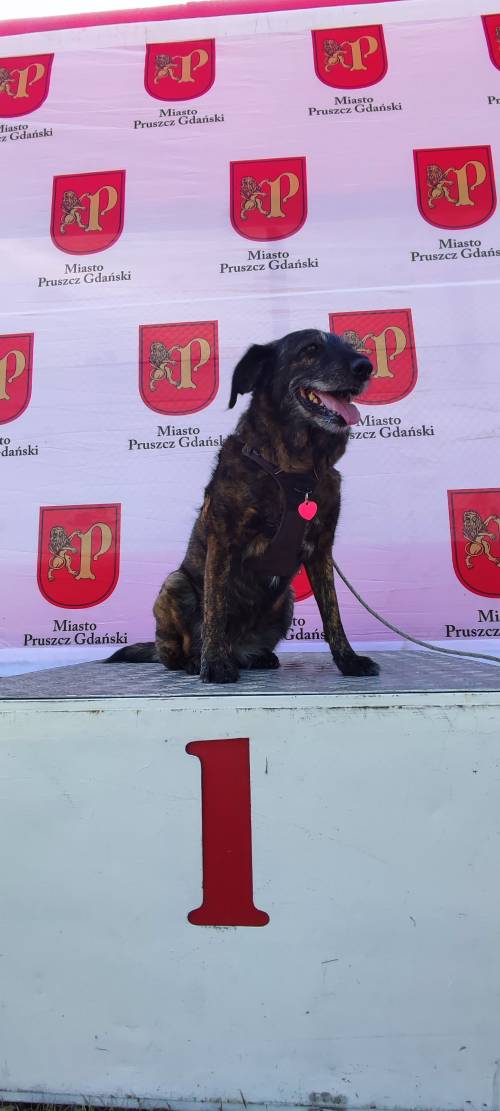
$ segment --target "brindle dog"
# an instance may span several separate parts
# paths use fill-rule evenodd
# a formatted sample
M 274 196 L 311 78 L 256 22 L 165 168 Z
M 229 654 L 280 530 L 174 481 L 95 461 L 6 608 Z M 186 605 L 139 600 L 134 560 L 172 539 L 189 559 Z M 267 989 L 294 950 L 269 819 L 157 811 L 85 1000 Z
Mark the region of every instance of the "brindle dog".
M 112 655 L 111 661 L 160 661 L 168 668 L 200 676 L 203 682 L 227 683 L 237 681 L 240 669 L 268 669 L 280 666 L 273 649 L 291 626 L 294 598 L 290 580 L 304 563 L 320 612 L 325 635 L 335 663 L 344 676 L 377 675 L 377 663 L 353 652 L 342 626 L 333 578 L 332 547 L 339 513 L 341 476 L 334 467 L 346 449 L 349 427 L 359 416 L 350 399 L 363 391 L 373 370 L 370 361 L 336 335 L 305 329 L 265 345 L 252 345 L 234 369 L 229 407 L 233 407 L 239 394 L 253 395 L 234 432 L 223 444 L 180 568 L 167 577 L 155 603 L 156 643 L 129 646 Z

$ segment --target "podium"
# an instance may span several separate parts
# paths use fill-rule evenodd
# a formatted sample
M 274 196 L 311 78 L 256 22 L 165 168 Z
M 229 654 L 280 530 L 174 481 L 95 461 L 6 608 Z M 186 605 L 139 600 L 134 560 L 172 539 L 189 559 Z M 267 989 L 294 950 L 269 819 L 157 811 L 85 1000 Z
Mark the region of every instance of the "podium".
M 377 679 L 342 679 L 326 654 L 284 655 L 279 672 L 244 674 L 236 686 L 212 687 L 154 665 L 85 664 L 0 680 L 1 884 L 2 1051 L 4 1099 L 87 1099 L 175 1108 L 257 1106 L 458 1108 L 466 1099 L 489 1106 L 498 1053 L 500 776 L 500 668 L 463 659 L 405 651 L 380 653 L 381 673 Z

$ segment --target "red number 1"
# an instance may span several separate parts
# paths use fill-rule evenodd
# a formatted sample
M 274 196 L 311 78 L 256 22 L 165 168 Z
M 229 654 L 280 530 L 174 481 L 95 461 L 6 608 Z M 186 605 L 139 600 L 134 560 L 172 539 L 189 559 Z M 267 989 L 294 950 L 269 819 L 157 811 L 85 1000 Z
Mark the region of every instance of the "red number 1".
M 187 753 L 197 756 L 201 764 L 203 883 L 203 904 L 188 914 L 188 920 L 194 925 L 231 926 L 262 926 L 269 922 L 269 914 L 256 908 L 253 901 L 251 805 L 250 788 L 249 738 L 191 742 L 186 747 Z

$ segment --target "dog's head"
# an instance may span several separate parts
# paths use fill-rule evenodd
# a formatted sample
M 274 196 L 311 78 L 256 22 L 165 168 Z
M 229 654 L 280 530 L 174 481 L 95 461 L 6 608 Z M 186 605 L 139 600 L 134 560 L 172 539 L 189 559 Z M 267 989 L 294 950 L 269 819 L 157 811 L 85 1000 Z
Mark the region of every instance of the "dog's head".
M 239 394 L 250 393 L 267 396 L 276 412 L 280 412 L 295 424 L 306 422 L 310 425 L 331 433 L 347 432 L 349 427 L 359 419 L 359 414 L 352 400 L 364 391 L 373 369 L 369 359 L 336 335 L 311 329 L 291 333 L 280 340 L 264 345 L 252 345 L 234 369 L 229 407 L 233 407 Z

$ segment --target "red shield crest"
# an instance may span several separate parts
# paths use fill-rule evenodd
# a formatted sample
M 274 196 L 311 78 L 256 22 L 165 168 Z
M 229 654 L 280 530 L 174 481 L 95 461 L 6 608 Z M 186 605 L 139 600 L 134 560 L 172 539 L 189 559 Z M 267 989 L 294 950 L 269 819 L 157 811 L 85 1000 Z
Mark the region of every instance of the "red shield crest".
M 291 585 L 295 595 L 295 601 L 300 602 L 312 596 L 313 592 L 307 573 L 303 565 L 302 565 L 292 581 Z
M 103 602 L 114 590 L 119 573 L 120 521 L 120 505 L 116 504 L 96 505 L 55 506 L 41 507 L 40 512 L 38 564 L 38 583 L 41 593 L 51 603 L 59 607 L 79 609 L 91 607 Z
M 108 248 L 118 240 L 123 228 L 125 189 L 125 171 L 105 171 L 58 176 L 54 178 L 51 225 L 51 238 L 56 247 L 67 253 L 80 255 L 99 252 Z
M 448 491 L 453 566 L 458 579 L 469 591 L 482 596 L 500 598 L 500 489 L 477 489 Z
M 500 70 L 500 14 L 482 15 L 482 20 L 491 61 L 496 68 Z
M 414 151 L 414 157 L 417 197 L 419 211 L 425 220 L 436 227 L 454 230 L 474 227 L 488 220 L 496 209 L 496 194 L 490 146 L 473 146 L 475 147 L 439 148 Z
M 206 39 L 186 42 L 167 42 L 151 44 L 146 47 L 145 73 L 145 89 L 152 97 L 164 101 L 184 101 L 197 98 L 203 95 L 212 87 L 215 77 L 215 40 Z
M 53 54 L 34 55 L 0 58 L 0 117 L 7 118 L 13 118 L 26 115 L 38 109 L 44 102 L 48 94 Z
M 177 415 L 194 413 L 208 406 L 217 394 L 219 383 L 218 326 L 216 321 L 201 321 L 140 326 L 139 379 L 141 397 L 149 408 L 163 414 Z
M 377 83 L 384 77 L 387 71 L 387 59 L 383 29 L 379 24 L 366 26 L 333 28 L 322 30 L 312 31 L 314 62 L 317 77 L 324 83 L 333 88 L 348 90 L 367 87 Z
M 304 224 L 307 214 L 306 161 L 304 157 L 290 157 L 231 162 L 231 221 L 234 228 L 239 234 L 251 240 L 268 241 L 286 238 L 296 233 Z
M 31 394 L 33 351 L 33 333 L 4 335 L 0 336 L 0 425 L 10 422 L 20 416 L 28 406 Z
M 340 313 L 333 313 L 329 315 L 330 329 L 370 359 L 374 369 L 369 385 L 356 403 L 372 405 L 392 403 L 406 397 L 414 388 L 417 378 L 417 365 L 411 309 L 388 309 L 380 310 Z

